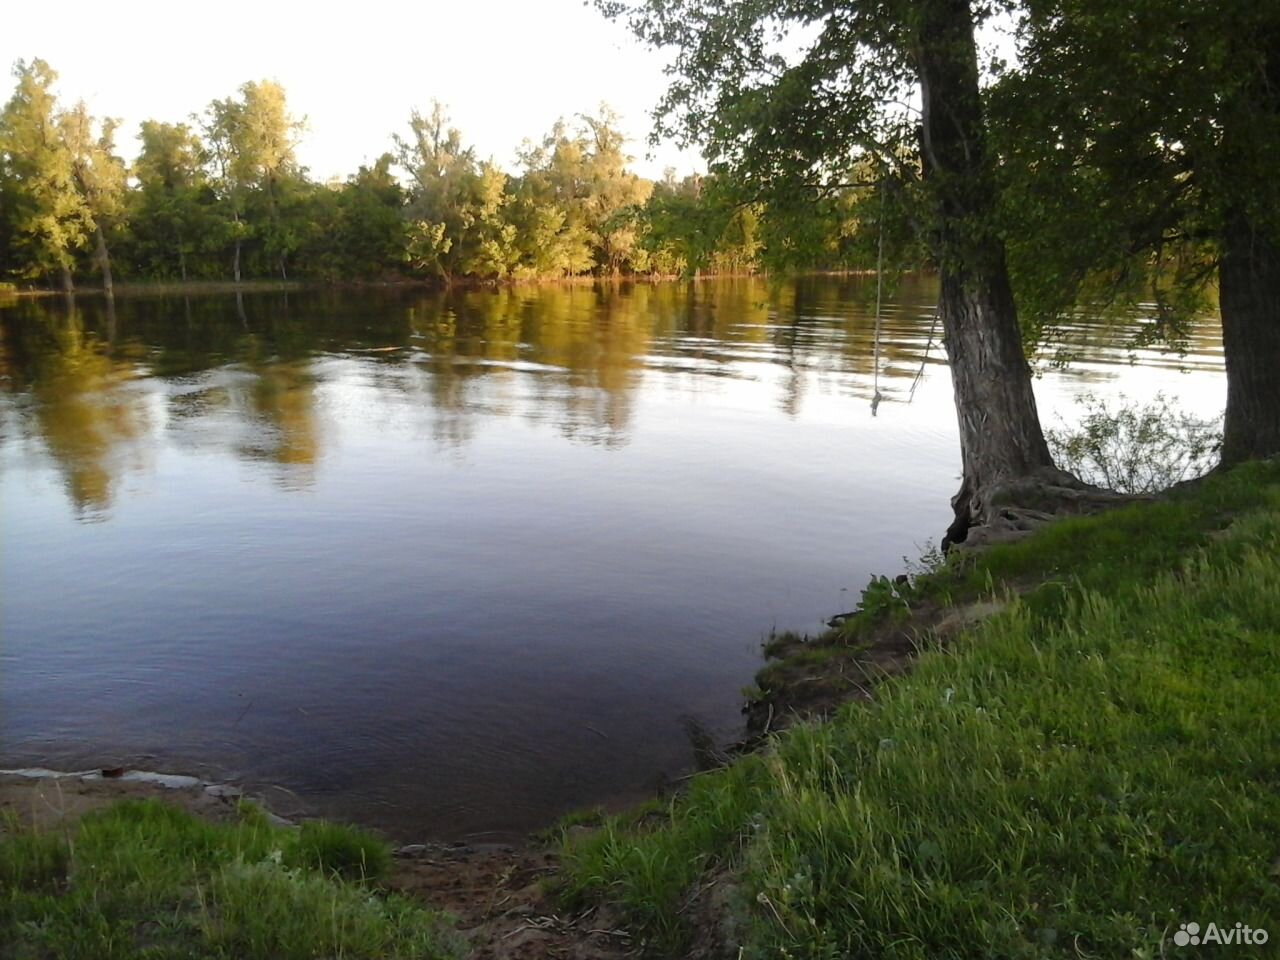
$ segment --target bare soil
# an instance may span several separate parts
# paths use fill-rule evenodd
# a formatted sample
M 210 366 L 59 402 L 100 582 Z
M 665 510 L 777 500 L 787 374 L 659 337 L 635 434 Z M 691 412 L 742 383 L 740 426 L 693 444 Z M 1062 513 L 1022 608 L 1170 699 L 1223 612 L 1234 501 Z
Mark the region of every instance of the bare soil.
M 628 936 L 599 908 L 575 914 L 563 913 L 549 892 L 547 882 L 558 871 L 556 854 L 536 844 L 522 847 L 433 844 L 402 848 L 397 855 L 397 864 L 389 884 L 391 888 L 455 915 L 459 929 L 471 943 L 474 960 L 606 960 L 638 956 L 639 952 Z

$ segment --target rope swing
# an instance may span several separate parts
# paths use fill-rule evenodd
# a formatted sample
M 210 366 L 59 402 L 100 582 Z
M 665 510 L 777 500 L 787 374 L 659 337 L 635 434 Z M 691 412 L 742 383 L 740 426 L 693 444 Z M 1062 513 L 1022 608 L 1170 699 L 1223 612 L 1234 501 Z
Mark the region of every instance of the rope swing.
M 882 396 L 879 390 L 880 352 L 882 312 L 883 266 L 884 240 L 884 225 L 885 203 L 883 179 L 880 184 L 880 214 L 878 220 L 879 233 L 878 244 L 876 299 L 874 337 L 873 380 L 873 396 L 871 404 L 871 413 L 875 418 Z

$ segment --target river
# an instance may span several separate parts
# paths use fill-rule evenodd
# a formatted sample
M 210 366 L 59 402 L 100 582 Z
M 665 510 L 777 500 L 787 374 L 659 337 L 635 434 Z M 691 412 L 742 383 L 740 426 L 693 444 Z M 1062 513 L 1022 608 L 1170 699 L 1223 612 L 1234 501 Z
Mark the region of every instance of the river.
M 945 530 L 960 463 L 949 377 L 933 320 L 933 284 L 910 277 L 887 296 L 877 347 L 874 279 L 808 278 L 771 285 L 762 280 L 521 287 L 447 294 L 385 290 L 130 297 L 8 300 L 0 315 L 0 767 L 123 765 L 241 779 L 289 805 L 371 824 L 404 838 L 510 836 L 575 808 L 636 798 L 692 768 L 688 720 L 726 739 L 739 732 L 741 693 L 760 664 L 760 645 L 771 629 L 817 630 L 822 618 L 851 608 L 872 573 L 895 573 Z M 1220 336 L 1212 317 L 1194 327 L 1184 356 L 1129 347 L 1141 319 L 1108 323 L 1083 317 L 1064 333 L 1078 358 L 1065 370 L 1041 363 L 1035 389 L 1045 423 L 1076 417 L 1078 395 L 1176 396 L 1187 411 L 1214 416 L 1225 401 Z

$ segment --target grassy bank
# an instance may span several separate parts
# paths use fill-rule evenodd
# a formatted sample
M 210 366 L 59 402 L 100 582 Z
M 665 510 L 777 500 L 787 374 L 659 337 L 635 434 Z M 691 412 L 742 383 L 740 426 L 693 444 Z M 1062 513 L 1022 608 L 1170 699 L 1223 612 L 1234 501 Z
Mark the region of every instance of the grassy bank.
M 244 807 L 235 823 L 212 823 L 155 800 L 128 800 L 86 815 L 73 826 L 43 831 L 20 825 L 13 817 L 0 825 L 0 957 L 10 960 L 33 958 L 236 958 L 409 958 L 429 960 L 459 956 L 463 952 L 441 917 L 403 898 L 381 893 L 376 886 L 391 864 L 390 850 L 380 841 L 344 827 L 310 823 L 297 830 L 274 827 L 256 808 Z
M 598 832 L 566 841 L 566 897 L 614 903 L 660 954 L 727 945 L 729 955 L 796 958 L 1161 957 L 1174 950 L 1171 937 L 1185 921 L 1270 928 L 1271 946 L 1233 949 L 1264 956 L 1280 939 L 1280 549 L 1280 463 L 1250 465 L 1157 502 L 1054 525 L 1029 539 L 953 563 L 885 595 L 808 652 L 855 646 L 885 618 L 908 617 L 913 606 L 960 605 L 984 598 L 1010 599 L 1001 611 L 945 647 L 925 651 L 909 674 L 882 682 L 872 704 L 850 703 L 827 723 L 797 725 L 728 769 L 700 776 L 666 808 L 608 821 Z

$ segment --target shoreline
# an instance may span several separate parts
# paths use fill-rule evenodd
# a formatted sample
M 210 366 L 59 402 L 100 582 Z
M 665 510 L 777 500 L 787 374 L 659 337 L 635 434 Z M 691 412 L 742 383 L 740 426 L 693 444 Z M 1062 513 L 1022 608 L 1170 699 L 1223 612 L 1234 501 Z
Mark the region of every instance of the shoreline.
M 1047 929 L 1068 931 L 1090 956 L 1159 956 L 1181 919 L 1230 914 L 1255 927 L 1275 915 L 1274 835 L 1280 824 L 1280 797 L 1261 791 L 1269 772 L 1280 609 L 1280 459 L 1244 464 L 1096 514 L 1056 518 L 1011 541 L 961 549 L 906 576 L 872 578 L 857 609 L 817 637 L 775 636 L 754 694 L 756 719 L 769 746 L 701 777 L 664 809 L 608 821 L 595 833 L 565 840 L 564 871 L 569 902 L 617 904 L 632 929 L 670 956 L 731 957 L 736 948 L 767 955 L 881 955 L 910 939 L 926 955 L 953 955 L 958 944 L 981 946 L 984 955 L 1041 955 Z M 1183 837 L 1230 836 L 1231 847 L 1187 849 Z
M 117 768 L 65 771 L 35 767 L 0 769 L 0 809 L 28 810 L 32 826 L 47 827 L 128 797 L 161 797 L 202 816 L 226 814 L 223 808 L 233 809 L 241 800 L 256 803 L 274 826 L 295 826 L 294 820 L 278 814 L 261 798 L 228 781 L 211 781 L 192 776 Z
M 1015 542 L 982 546 L 907 576 L 873 578 L 854 611 L 818 637 L 778 636 L 767 646 L 745 741 L 706 753 L 712 766 L 624 814 L 569 817 L 518 844 L 410 843 L 397 848 L 387 889 L 453 914 L 475 957 L 612 959 L 636 955 L 637 947 L 703 960 L 818 935 L 857 951 L 893 941 L 904 930 L 940 949 L 960 930 L 997 953 L 1036 942 L 1045 921 L 1079 932 L 1086 944 L 1139 949 L 1165 942 L 1168 915 L 1218 915 L 1225 895 L 1250 923 L 1277 896 L 1265 877 L 1272 855 L 1263 839 L 1280 820 L 1280 803 L 1260 808 L 1252 766 L 1264 762 L 1257 716 L 1276 707 L 1260 656 L 1276 663 L 1274 646 L 1263 643 L 1279 594 L 1280 460 L 1215 475 L 1098 515 L 1055 519 Z M 1209 835 L 1228 819 L 1251 840 L 1229 856 L 1185 858 L 1171 875 L 1168 845 L 1161 840 L 1136 859 L 1125 851 L 1143 839 L 1148 816 Z M 167 790 L 160 775 L 131 779 L 84 772 L 44 777 L 46 807 L 66 802 L 60 783 L 89 805 L 106 806 L 121 793 Z M 905 877 L 931 876 L 941 865 L 954 872 L 948 895 L 920 902 L 882 899 L 886 912 L 869 921 L 841 910 L 843 891 L 900 890 Z M 196 778 L 171 778 L 217 812 L 235 810 L 230 794 L 209 796 Z M 789 926 L 783 908 L 825 917 L 826 926 Z M 1063 886 L 1093 890 L 1099 902 L 1074 905 L 1060 895 Z M 995 841 L 1017 828 L 1033 847 L 1010 851 Z M 1217 682 L 1191 686 L 1184 681 L 1188 661 Z M 1117 819 L 1111 791 L 1122 786 L 1130 813 Z M 1241 757 L 1231 769 L 1209 761 L 1227 748 Z M 1135 921 L 1120 928 L 1096 918 L 1132 913 Z M 1077 842 L 1101 830 L 1112 840 L 1102 845 Z M 1057 903 L 1061 917 L 1042 917 L 1039 903 Z M 982 918 L 1015 916 L 1016 922 L 992 927 Z
M 253 279 L 238 282 L 231 280 L 120 281 L 114 284 L 112 296 L 191 296 L 236 293 L 281 293 L 316 290 L 339 291 L 419 291 L 444 294 L 454 292 L 563 286 L 610 286 L 673 283 L 695 283 L 756 278 L 767 280 L 775 274 L 762 270 L 753 272 L 703 273 L 690 276 L 657 274 L 630 274 L 490 279 L 461 278 L 445 283 L 430 279 L 342 280 L 303 279 L 293 280 Z M 35 298 L 105 296 L 106 292 L 99 286 L 84 285 L 69 291 L 40 287 L 0 286 L 0 297 Z M 873 277 L 877 271 L 870 269 L 806 270 L 795 275 L 806 277 Z
M 616 816 L 677 792 L 685 782 L 740 750 L 748 735 L 741 739 L 700 749 L 698 763 L 678 772 L 657 774 L 645 785 L 610 791 L 597 798 L 557 805 L 560 811 L 522 819 L 519 823 L 504 822 L 496 814 L 485 816 L 481 804 L 470 809 L 481 812 L 463 817 L 423 809 L 419 817 L 406 812 L 378 816 L 379 804 L 345 797 L 318 797 L 301 787 L 295 789 L 273 780 L 238 775 L 198 761 L 168 763 L 156 769 L 108 752 L 99 757 L 82 758 L 65 768 L 48 766 L 45 758 L 22 757 L 15 765 L 0 766 L 0 809 L 7 807 L 10 795 L 29 793 L 56 795 L 59 787 L 73 787 L 78 796 L 95 798 L 90 806 L 108 805 L 114 797 L 141 795 L 172 799 L 185 808 L 191 798 L 202 795 L 234 805 L 242 800 L 259 807 L 281 826 L 317 821 L 343 824 L 375 834 L 394 846 L 442 845 L 449 846 L 495 845 L 518 848 L 556 831 L 560 824 Z
M 613 911 L 603 906 L 565 913 L 549 881 L 560 873 L 560 859 L 553 827 L 511 843 L 470 840 L 412 842 L 387 838 L 391 869 L 379 886 L 382 896 L 400 896 L 428 910 L 452 917 L 449 929 L 463 936 L 470 957 L 518 960 L 571 957 L 581 960 L 620 960 L 636 956 L 632 937 L 618 926 Z M 262 798 L 231 783 L 204 780 L 193 776 L 126 770 L 57 771 L 44 768 L 0 769 L 0 840 L 15 827 L 38 834 L 70 836 L 81 816 L 104 815 L 127 801 L 156 800 L 209 824 L 233 825 L 245 821 L 243 802 L 251 803 L 273 829 L 304 832 L 309 819 L 280 817 Z

